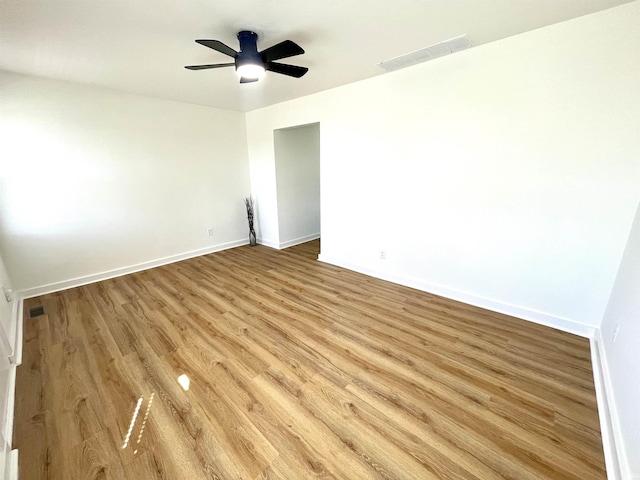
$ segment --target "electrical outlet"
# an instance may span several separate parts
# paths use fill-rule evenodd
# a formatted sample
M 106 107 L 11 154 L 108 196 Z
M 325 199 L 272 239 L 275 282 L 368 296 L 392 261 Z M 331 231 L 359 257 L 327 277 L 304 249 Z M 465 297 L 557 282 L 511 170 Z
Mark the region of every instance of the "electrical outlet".
M 213 228 L 208 228 L 207 231 L 208 236 L 213 236 Z
M 620 325 L 621 324 L 617 323 L 614 329 L 613 336 L 613 342 L 616 342 L 617 338 L 620 329 Z
M 379 259 L 383 259 L 382 260 L 386 259 L 386 250 L 383 249 L 379 251 Z

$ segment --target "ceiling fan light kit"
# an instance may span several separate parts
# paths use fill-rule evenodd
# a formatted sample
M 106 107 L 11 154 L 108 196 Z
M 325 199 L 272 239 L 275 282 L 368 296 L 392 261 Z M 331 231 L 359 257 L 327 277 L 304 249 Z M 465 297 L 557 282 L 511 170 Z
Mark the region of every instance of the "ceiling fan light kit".
M 195 40 L 200 44 L 234 58 L 234 62 L 217 64 L 184 66 L 190 70 L 197 70 L 235 66 L 236 71 L 240 77 L 240 83 L 248 83 L 258 81 L 268 71 L 299 78 L 308 72 L 309 68 L 274 62 L 277 60 L 303 54 L 304 50 L 291 40 L 286 40 L 266 49 L 261 52 L 257 51 L 257 43 L 258 35 L 251 31 L 242 31 L 237 34 L 240 46 L 240 51 L 236 51 L 218 40 Z
M 241 78 L 252 80 L 258 80 L 262 78 L 265 73 L 265 69 L 262 64 L 246 63 L 245 64 L 237 65 L 236 67 L 236 71 Z

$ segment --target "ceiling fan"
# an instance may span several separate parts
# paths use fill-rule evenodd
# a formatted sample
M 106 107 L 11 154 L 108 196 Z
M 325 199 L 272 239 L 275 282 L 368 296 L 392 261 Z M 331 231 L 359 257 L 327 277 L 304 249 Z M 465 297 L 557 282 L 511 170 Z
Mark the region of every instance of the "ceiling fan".
M 203 65 L 184 66 L 190 70 L 197 70 L 235 66 L 237 72 L 240 76 L 240 83 L 246 83 L 258 81 L 264 75 L 265 71 L 269 71 L 294 77 L 299 78 L 306 74 L 309 68 L 274 62 L 277 60 L 306 53 L 303 49 L 291 40 L 286 40 L 258 53 L 257 46 L 258 35 L 251 31 L 240 31 L 237 35 L 240 46 L 240 52 L 217 40 L 194 40 L 198 43 L 234 58 L 234 62 Z

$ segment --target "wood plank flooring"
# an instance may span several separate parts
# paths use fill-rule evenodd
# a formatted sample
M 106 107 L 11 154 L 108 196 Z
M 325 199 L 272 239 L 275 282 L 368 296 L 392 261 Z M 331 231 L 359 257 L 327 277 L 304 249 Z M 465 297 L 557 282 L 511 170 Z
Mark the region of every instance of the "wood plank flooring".
M 319 245 L 317 241 L 278 251 L 261 246 L 237 248 L 25 301 L 25 310 L 43 304 L 45 315 L 25 320 L 24 364 L 18 368 L 14 446 L 20 450 L 20 480 L 55 479 L 248 479 L 518 479 L 606 479 L 591 368 L 588 340 L 355 273 L 316 261 Z M 188 391 L 178 382 L 188 377 Z

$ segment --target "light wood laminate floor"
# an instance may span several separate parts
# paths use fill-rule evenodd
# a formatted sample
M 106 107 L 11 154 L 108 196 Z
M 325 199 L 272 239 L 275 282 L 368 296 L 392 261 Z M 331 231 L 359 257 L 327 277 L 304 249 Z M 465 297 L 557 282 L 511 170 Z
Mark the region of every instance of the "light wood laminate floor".
M 25 301 L 25 311 L 42 304 L 46 315 L 25 319 L 24 364 L 18 368 L 14 446 L 20 450 L 20 480 L 53 479 L 189 479 L 483 479 L 603 479 L 605 475 L 588 340 L 565 333 L 354 273 L 316 261 L 319 245 L 317 241 L 279 251 L 262 246 L 237 248 Z M 188 391 L 178 382 L 188 378 Z

